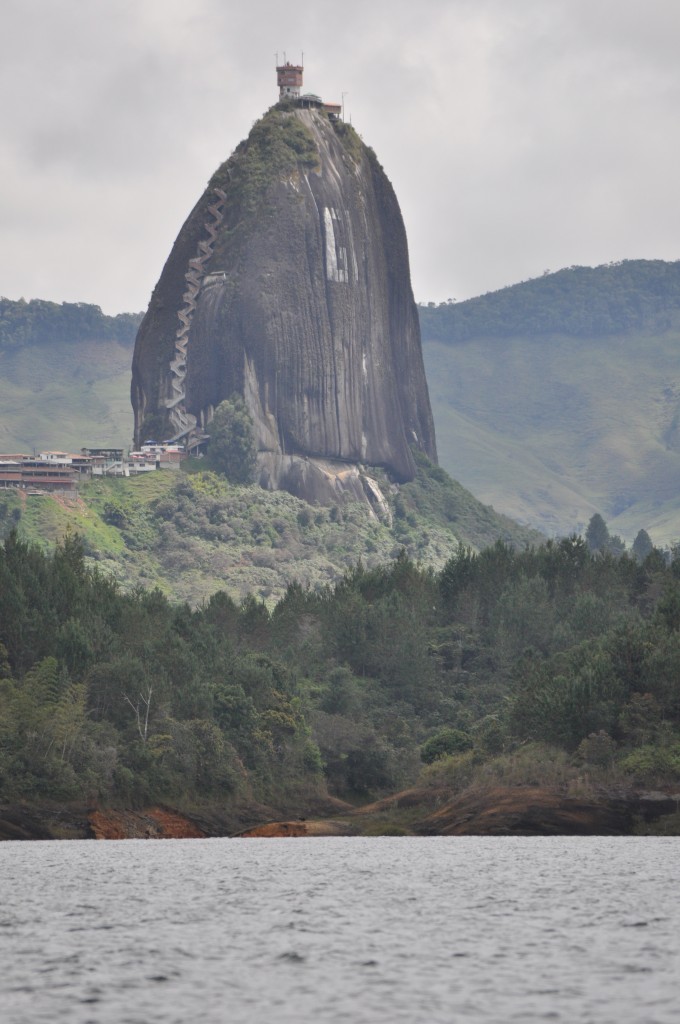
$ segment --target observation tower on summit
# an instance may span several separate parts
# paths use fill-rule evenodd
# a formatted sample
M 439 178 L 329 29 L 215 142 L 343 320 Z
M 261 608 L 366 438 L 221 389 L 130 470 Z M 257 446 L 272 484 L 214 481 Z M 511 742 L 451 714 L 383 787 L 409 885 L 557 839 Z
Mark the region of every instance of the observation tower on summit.
M 276 68 L 277 76 L 277 83 L 279 87 L 279 100 L 292 98 L 296 99 L 300 98 L 303 81 L 303 65 L 294 65 L 286 61 L 284 53 L 284 65 L 278 65 L 278 59 Z

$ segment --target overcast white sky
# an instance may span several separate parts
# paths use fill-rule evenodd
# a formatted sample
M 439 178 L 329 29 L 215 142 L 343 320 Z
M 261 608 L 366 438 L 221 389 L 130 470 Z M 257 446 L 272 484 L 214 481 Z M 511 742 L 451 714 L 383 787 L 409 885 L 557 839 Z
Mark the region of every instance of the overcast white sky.
M 214 171 L 276 97 L 275 54 L 297 61 L 304 50 L 305 88 L 337 101 L 345 91 L 346 114 L 377 154 L 398 194 L 409 238 L 413 286 L 418 301 L 466 298 L 573 264 L 591 265 L 629 258 L 680 259 L 680 1 L 667 0 L 297 0 L 0 0 L 4 44 L 0 76 L 2 127 L 0 139 L 0 296 L 94 302 L 110 313 L 144 309 L 178 231 Z

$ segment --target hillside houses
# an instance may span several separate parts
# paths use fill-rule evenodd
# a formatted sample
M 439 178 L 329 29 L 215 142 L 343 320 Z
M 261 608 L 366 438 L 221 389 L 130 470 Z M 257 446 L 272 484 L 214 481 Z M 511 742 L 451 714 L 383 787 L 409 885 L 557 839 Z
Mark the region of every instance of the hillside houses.
M 79 454 L 59 451 L 43 451 L 38 454 L 0 454 L 0 489 L 17 488 L 29 493 L 57 493 L 75 494 L 82 479 L 97 476 L 128 476 L 159 470 L 179 470 L 181 461 L 187 456 L 182 446 L 149 442 L 141 446 L 140 450 L 126 453 L 124 449 L 83 448 Z

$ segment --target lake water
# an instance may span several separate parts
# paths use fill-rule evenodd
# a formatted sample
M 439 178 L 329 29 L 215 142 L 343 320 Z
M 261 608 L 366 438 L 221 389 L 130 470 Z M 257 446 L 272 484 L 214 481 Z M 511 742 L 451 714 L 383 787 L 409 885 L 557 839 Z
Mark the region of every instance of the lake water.
M 351 838 L 0 843 L 0 1018 L 4 1024 L 114 1022 L 118 1024 L 279 1022 L 479 1022 L 540 1021 L 664 1024 L 680 1020 L 679 900 L 680 840 L 669 838 Z

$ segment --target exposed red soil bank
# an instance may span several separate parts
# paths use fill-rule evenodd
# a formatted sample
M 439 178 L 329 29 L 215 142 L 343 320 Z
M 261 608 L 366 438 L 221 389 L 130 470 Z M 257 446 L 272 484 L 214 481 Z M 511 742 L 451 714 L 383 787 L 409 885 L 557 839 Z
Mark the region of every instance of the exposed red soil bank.
M 170 812 L 158 807 L 137 811 L 96 810 L 89 815 L 90 826 L 95 839 L 123 839 L 142 838 L 163 839 L 186 838 L 201 838 L 206 835 L 193 823 L 178 813 Z

